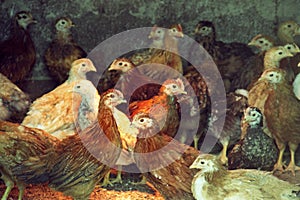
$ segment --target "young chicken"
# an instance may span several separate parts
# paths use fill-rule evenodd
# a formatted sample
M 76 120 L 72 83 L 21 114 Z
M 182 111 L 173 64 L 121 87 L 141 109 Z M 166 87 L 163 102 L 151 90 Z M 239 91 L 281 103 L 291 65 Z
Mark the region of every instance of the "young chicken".
M 189 167 L 199 154 L 197 150 L 189 146 L 182 144 L 168 136 L 166 132 L 161 132 L 158 124 L 155 119 L 144 113 L 140 113 L 135 115 L 132 121 L 132 126 L 136 127 L 139 131 L 134 153 L 134 159 L 139 169 L 151 184 L 163 195 L 165 199 L 172 200 L 192 199 L 192 195 L 190 190 L 192 178 L 195 173 L 194 171 L 189 169 Z
M 141 52 L 139 51 L 133 55 L 129 57 L 129 59 L 133 64 L 137 65 L 141 63 L 143 63 L 143 61 L 149 59 L 155 53 L 156 49 L 162 49 L 164 45 L 165 29 L 157 26 L 158 25 L 154 25 L 148 37 L 148 39 L 151 39 L 151 44 L 149 45 L 149 49 L 144 50 Z
M 224 125 L 222 130 L 214 129 L 212 129 L 212 132 L 215 136 L 219 140 L 223 147 L 221 152 L 219 156 L 220 160 L 223 164 L 227 164 L 228 161 L 227 154 L 228 149 L 233 145 L 240 139 L 241 133 L 241 127 L 240 129 L 242 114 L 243 116 L 243 112 L 247 107 L 248 91 L 242 90 L 237 90 L 234 92 L 230 92 L 232 93 L 227 94 L 226 101 L 227 99 L 227 108 L 225 113 L 223 113 L 225 120 Z M 222 119 L 221 117 L 219 118 L 214 117 L 213 113 L 210 119 L 211 126 L 212 125 Z M 210 127 L 214 127 L 216 126 L 212 126 Z
M 1 73 L 14 83 L 21 81 L 30 73 L 35 63 L 36 57 L 36 52 L 34 44 L 28 31 L 28 28 L 30 24 L 36 23 L 36 20 L 34 20 L 30 12 L 25 11 L 21 11 L 16 14 L 14 20 L 13 28 L 10 35 L 9 39 L 5 40 L 0 43 L 0 73 Z
M 156 120 L 159 124 L 160 128 L 164 130 L 164 131 L 168 131 L 169 136 L 173 137 L 176 134 L 180 121 L 179 111 L 177 103 L 176 96 L 183 94 L 186 94 L 185 88 L 182 80 L 178 78 L 179 79 L 171 79 L 164 82 L 160 89 L 159 94 L 155 96 L 150 99 L 142 101 L 138 101 L 130 103 L 129 108 L 130 117 L 132 120 L 134 116 L 139 113 L 143 113 L 148 114 Z
M 6 189 L 1 199 L 4 200 L 8 199 L 11 190 L 14 186 L 16 184 L 19 190 L 19 194 L 18 199 L 21 200 L 26 186 L 30 184 L 38 184 L 47 182 L 49 179 L 49 175 L 55 163 L 55 159 L 59 156 L 55 150 L 58 140 L 44 131 L 39 129 L 26 127 L 21 125 L 3 121 L 0 121 L 0 177 L 4 182 L 6 186 Z
M 294 38 L 296 35 L 300 35 L 300 25 L 298 24 L 294 21 L 285 21 L 280 24 L 277 31 L 277 36 L 282 44 L 284 45 L 288 43 L 295 43 Z
M 50 73 L 53 78 L 58 81 L 59 84 L 63 83 L 68 77 L 69 72 L 71 68 L 73 61 L 87 56 L 86 52 L 74 41 L 70 30 L 74 25 L 70 18 L 64 17 L 56 19 L 55 23 L 56 33 L 55 37 L 49 45 L 45 53 L 44 57 L 46 66 Z
M 240 69 L 244 66 L 248 58 L 254 55 L 252 51 L 246 44 L 235 42 L 229 43 L 225 43 L 221 41 L 216 41 L 216 32 L 215 27 L 213 23 L 209 21 L 201 21 L 196 25 L 195 32 L 195 40 L 200 43 L 205 50 L 211 55 L 217 66 L 223 79 L 226 90 L 228 93 L 230 90 L 231 82 L 235 76 L 240 73 Z
M 300 70 L 297 65 L 300 60 L 300 50 L 298 46 L 294 43 L 289 43 L 283 46 L 293 55 L 293 57 L 289 57 L 280 62 L 280 68 L 284 69 L 287 73 L 286 77 L 289 82 L 291 83 L 294 81 L 295 77 L 300 71 Z
M 82 131 L 61 141 L 59 144 L 58 149 L 59 157 L 55 159 L 55 163 L 50 174 L 49 186 L 54 189 L 62 192 L 66 195 L 71 196 L 76 200 L 89 199 L 92 192 L 97 184 L 103 179 L 105 179 L 111 167 L 113 167 L 119 158 L 122 147 L 121 140 L 117 125 L 110 108 L 111 100 L 111 94 L 104 93 L 100 101 L 98 111 L 98 120 Z
M 260 78 L 249 92 L 249 96 L 248 101 L 249 105 L 259 108 L 265 117 L 265 122 L 264 122 L 267 133 L 269 132 L 275 140 L 279 151 L 279 156 L 277 162 L 274 167 L 274 171 L 277 170 L 283 171 L 282 157 L 287 143 L 289 145 L 291 157 L 289 166 L 284 170 L 291 171 L 294 176 L 295 174 L 295 170 L 300 170 L 295 164 L 295 152 L 300 141 L 299 127 L 300 125 L 300 103 L 294 94 L 292 87 L 285 78 L 285 71 L 278 68 L 271 68 L 264 71 Z
M 83 130 L 92 124 L 97 119 L 99 102 L 100 100 L 100 95 L 99 95 L 97 90 L 92 83 L 88 80 L 82 80 L 75 84 L 73 91 L 74 93 L 78 93 L 81 97 L 81 101 L 78 109 L 75 105 L 73 112 L 75 113 L 73 113 L 75 120 L 76 129 L 78 132 Z M 78 114 L 77 118 L 76 114 Z M 76 98 L 78 97 L 73 97 Z
M 262 127 L 263 120 L 263 116 L 261 112 L 258 108 L 253 107 L 249 107 L 244 111 L 244 116 L 242 122 L 242 138 L 234 147 L 228 156 L 228 169 L 237 169 L 239 168 L 250 169 L 273 170 L 272 169 L 277 160 L 278 150 L 275 144 L 273 139 L 264 133 Z
M 201 170 L 194 176 L 191 189 L 196 200 L 215 200 L 224 199 L 259 200 L 267 199 L 282 200 L 295 200 L 299 198 L 300 187 L 279 179 L 268 172 L 248 169 L 230 170 L 225 169 L 217 158 L 216 156 L 208 154 L 201 154 L 189 168 Z
M 124 95 L 126 99 L 130 100 L 129 103 L 135 101 L 144 100 L 149 99 L 158 94 L 161 86 L 159 82 L 152 79 L 142 74 L 131 61 L 125 58 L 117 58 L 119 59 L 115 59 L 108 69 L 109 72 L 115 70 L 119 71 L 122 73 L 121 74 L 114 86 L 114 88 L 121 90 Z M 98 86 L 101 87 L 101 85 Z
M 249 58 L 246 63 L 244 67 L 241 68 L 240 74 L 237 74 L 235 78 L 233 80 L 231 86 L 231 91 L 235 91 L 237 89 L 245 89 L 249 90 L 253 81 L 258 79 L 262 72 L 264 67 L 263 66 L 265 54 L 270 48 L 274 47 L 274 43 L 275 44 L 273 40 L 270 36 L 260 34 L 256 36 L 247 44 L 250 46 L 254 46 L 258 49 L 258 53 L 250 57 Z M 276 56 L 274 56 L 275 60 Z
M 22 121 L 30 105 L 30 100 L 27 94 L 26 94 L 22 91 L 13 83 L 10 80 L 0 73 L 0 89 L 1 87 L 0 94 L 0 120 L 7 120 L 15 122 L 19 122 Z
M 182 63 L 181 57 L 179 56 L 178 43 L 180 38 L 184 37 L 182 30 L 181 24 L 177 24 L 172 26 L 168 29 L 163 29 L 165 33 L 164 38 L 164 44 L 162 49 L 156 49 L 152 55 L 149 59 L 145 59 L 140 63 L 137 64 L 137 66 L 144 64 L 148 64 L 150 66 L 140 68 L 141 73 L 146 75 L 155 80 L 161 81 L 165 81 L 166 79 L 175 78 L 179 77 L 183 72 Z M 169 67 L 169 70 L 164 67 L 160 67 L 162 65 Z M 155 65 L 160 63 L 161 65 Z
M 68 79 L 62 84 L 53 90 L 39 98 L 34 101 L 30 107 L 30 109 L 22 123 L 24 125 L 31 127 L 39 128 L 44 130 L 58 138 L 61 139 L 74 134 L 75 126 L 74 116 L 78 116 L 74 111 L 78 112 L 78 108 L 81 101 L 81 97 L 77 93 L 77 95 L 72 92 L 74 86 L 78 81 L 86 79 L 86 73 L 90 71 L 97 71 L 91 60 L 83 58 L 73 62 L 72 67 L 70 71 Z

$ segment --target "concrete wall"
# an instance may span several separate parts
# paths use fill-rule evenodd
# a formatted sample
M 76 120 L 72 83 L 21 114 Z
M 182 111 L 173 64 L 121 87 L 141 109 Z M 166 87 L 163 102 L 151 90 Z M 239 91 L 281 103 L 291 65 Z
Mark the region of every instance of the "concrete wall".
M 9 29 L 10 17 L 19 10 L 30 10 L 39 23 L 31 27 L 30 31 L 37 48 L 38 55 L 38 59 L 31 79 L 49 79 L 43 63 L 43 54 L 47 45 L 51 41 L 53 34 L 53 22 L 57 17 L 68 16 L 73 20 L 76 25 L 73 32 L 76 41 L 88 52 L 94 48 L 102 41 L 117 33 L 130 29 L 140 27 L 148 27 L 157 24 L 167 27 L 171 24 L 176 23 L 181 23 L 186 34 L 190 35 L 199 20 L 210 20 L 214 22 L 216 26 L 218 39 L 228 42 L 232 41 L 247 42 L 255 35 L 259 33 L 269 34 L 275 36 L 276 27 L 279 22 L 292 19 L 300 23 L 300 16 L 299 14 L 300 0 L 248 0 L 244 1 L 236 0 L 191 0 L 187 1 L 181 0 L 168 0 L 162 1 L 140 0 L 133 0 L 129 1 L 123 0 L 67 0 L 63 1 L 55 0 L 1 0 L 0 10 L 0 40 L 6 39 Z

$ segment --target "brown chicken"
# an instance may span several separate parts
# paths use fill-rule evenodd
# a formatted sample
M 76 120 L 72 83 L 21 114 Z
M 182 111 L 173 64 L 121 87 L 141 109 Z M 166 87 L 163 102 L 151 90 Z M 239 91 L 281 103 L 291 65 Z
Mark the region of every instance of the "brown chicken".
M 246 63 L 245 65 L 246 66 L 241 68 L 240 74 L 237 74 L 235 78 L 233 80 L 231 86 L 231 91 L 233 91 L 237 89 L 245 89 L 249 90 L 254 82 L 257 80 L 263 71 L 264 65 L 264 60 L 265 54 L 270 48 L 274 47 L 275 43 L 273 39 L 269 36 L 260 34 L 256 36 L 247 44 L 250 46 L 254 46 L 258 49 L 258 53 L 250 57 L 249 58 Z M 276 57 L 278 56 L 274 55 L 274 59 L 278 58 Z
M 134 102 L 130 103 L 129 108 L 130 118 L 132 119 L 136 114 L 141 113 L 149 114 L 152 117 L 159 123 L 160 128 L 164 131 L 168 130 L 169 136 L 173 137 L 176 135 L 180 120 L 179 108 L 178 108 L 176 96 L 186 94 L 185 88 L 183 83 L 181 79 L 171 79 L 164 82 L 160 89 L 159 94 L 155 96 L 148 100 Z
M 154 25 L 148 37 L 148 39 L 151 39 L 151 44 L 149 45 L 149 49 L 143 50 L 141 52 L 139 51 L 130 56 L 129 59 L 133 64 L 137 65 L 141 63 L 143 63 L 144 60 L 150 59 L 153 54 L 154 52 L 155 54 L 156 49 L 162 49 L 164 45 L 164 43 L 165 29 L 157 26 L 158 25 Z
M 196 200 L 217 200 L 224 199 L 263 200 L 267 199 L 280 200 L 294 200 L 299 199 L 300 187 L 285 181 L 279 179 L 268 172 L 256 170 L 245 169 L 231 170 L 227 170 L 214 155 L 208 154 L 201 154 L 189 168 L 200 170 L 194 177 L 191 189 Z
M 295 43 L 294 38 L 296 35 L 300 35 L 300 25 L 298 24 L 294 21 L 286 21 L 279 24 L 279 26 L 277 32 L 277 36 L 280 41 L 280 43 L 284 45 L 288 43 Z
M 295 152 L 300 142 L 299 126 L 300 124 L 300 102 L 294 95 L 292 87 L 285 78 L 286 74 L 284 70 L 276 68 L 271 68 L 264 71 L 260 78 L 249 92 L 249 97 L 248 101 L 250 106 L 258 107 L 265 116 L 265 128 L 272 136 L 275 140 L 279 151 L 279 156 L 277 162 L 274 167 L 274 170 L 278 170 L 283 171 L 282 158 L 287 142 L 289 146 L 291 155 L 290 163 L 285 170 L 290 171 L 295 175 L 295 170 L 299 170 L 299 167 L 295 166 Z
M 44 55 L 46 67 L 47 67 L 52 77 L 57 80 L 59 84 L 63 83 L 67 78 L 73 62 L 74 61 L 81 58 L 86 57 L 86 53 L 73 39 L 70 28 L 71 29 L 74 25 L 70 18 L 62 17 L 57 19 L 55 23 L 56 33 L 55 37 L 49 45 Z
M 26 94 L 22 91 L 14 84 L 8 79 L 3 75 L 0 72 L 0 89 L 1 87 L 0 94 L 0 120 L 7 120 L 15 122 L 19 122 L 22 121 L 30 105 L 30 100 L 27 94 Z
M 142 100 L 149 99 L 158 94 L 161 86 L 159 82 L 152 79 L 142 74 L 135 66 L 131 61 L 125 58 L 117 58 L 119 59 L 115 59 L 108 69 L 108 71 L 111 71 L 116 70 L 121 72 L 121 74 L 114 86 L 114 88 L 118 89 L 124 94 L 125 98 L 126 99 L 130 102 Z
M 144 64 L 148 64 L 148 67 L 144 67 L 139 69 L 143 75 L 145 74 L 155 80 L 162 81 L 162 82 L 168 79 L 172 78 L 179 77 L 179 75 L 183 73 L 182 62 L 181 58 L 179 54 L 178 45 L 178 39 L 183 37 L 184 35 L 182 31 L 182 28 L 180 24 L 172 25 L 170 29 L 161 29 L 165 31 L 164 42 L 163 49 L 156 49 L 155 51 L 149 59 L 145 59 L 140 63 L 137 64 L 137 66 Z M 162 65 L 155 65 L 155 63 L 161 64 Z M 163 64 L 166 67 L 161 67 Z
M 25 127 L 21 125 L 3 121 L 0 121 L 0 170 L 1 178 L 7 187 L 1 199 L 4 200 L 8 199 L 9 193 L 16 183 L 19 190 L 19 200 L 22 199 L 26 185 L 44 183 L 48 181 L 50 173 L 54 165 L 55 159 L 59 156 L 55 150 L 58 140 L 44 131 L 39 129 Z
M 240 73 L 240 69 L 244 66 L 248 58 L 254 55 L 251 49 L 246 44 L 235 42 L 229 43 L 225 43 L 221 41 L 216 41 L 216 32 L 215 27 L 213 23 L 209 21 L 199 21 L 196 27 L 195 32 L 195 40 L 200 43 L 205 50 L 210 54 L 218 67 L 224 82 L 225 88 L 228 93 L 230 89 L 231 82 L 235 76 L 235 75 Z
M 199 151 L 189 146 L 182 144 L 168 136 L 167 133 L 161 131 L 157 122 L 147 114 L 141 113 L 134 116 L 132 123 L 132 126 L 136 127 L 139 131 L 137 142 L 134 151 L 134 159 L 139 169 L 151 184 L 163 195 L 165 199 L 171 200 L 193 199 L 191 191 L 191 185 L 192 179 L 196 172 L 188 168 L 200 153 Z
M 21 81 L 30 73 L 35 63 L 36 57 L 36 53 L 34 44 L 28 31 L 28 26 L 33 23 L 36 23 L 32 16 L 30 12 L 24 11 L 16 13 L 15 17 L 12 31 L 8 39 L 0 43 L 0 73 L 1 73 L 14 83 Z
M 110 92 L 103 94 L 99 104 L 98 115 L 98 121 L 95 122 L 90 126 L 81 132 L 65 139 L 59 143 L 58 150 L 59 155 L 50 175 L 49 186 L 54 189 L 62 192 L 66 195 L 72 196 L 76 200 L 88 199 L 96 184 L 107 175 L 111 167 L 113 167 L 119 157 L 122 147 L 120 135 L 117 126 L 110 108 L 110 105 L 112 96 Z
M 86 73 L 90 71 L 97 71 L 90 59 L 83 58 L 73 62 L 72 67 L 69 74 L 69 78 L 62 84 L 53 90 L 39 98 L 34 101 L 30 107 L 30 109 L 23 121 L 22 124 L 31 127 L 39 128 L 44 130 L 58 138 L 61 139 L 74 134 L 75 127 L 75 123 L 74 116 L 78 116 L 73 110 L 77 110 L 80 105 L 81 99 L 80 95 L 76 94 L 72 91 L 74 86 L 78 81 L 86 79 Z M 96 102 L 100 100 L 98 95 Z

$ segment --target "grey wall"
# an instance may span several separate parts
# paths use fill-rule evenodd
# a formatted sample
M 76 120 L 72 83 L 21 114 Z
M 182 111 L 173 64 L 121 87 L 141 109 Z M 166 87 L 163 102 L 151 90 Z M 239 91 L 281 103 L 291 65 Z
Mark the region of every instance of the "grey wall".
M 130 1 L 122 0 L 66 0 L 62 1 L 58 0 L 28 0 L 24 1 L 6 0 L 0 0 L 1 4 L 0 23 L 0 40 L 6 39 L 9 29 L 10 17 L 19 10 L 30 10 L 39 23 L 30 27 L 30 31 L 36 45 L 38 59 L 34 69 L 32 79 L 49 79 L 43 63 L 43 54 L 47 45 L 51 41 L 53 34 L 53 21 L 58 17 L 65 16 L 69 16 L 77 26 L 72 30 L 76 41 L 88 52 L 94 48 L 102 41 L 117 33 L 130 29 L 140 27 L 148 27 L 157 24 L 167 27 L 171 24 L 176 23 L 181 23 L 186 34 L 190 35 L 199 20 L 210 20 L 214 22 L 216 26 L 218 39 L 228 42 L 232 41 L 247 42 L 254 36 L 259 33 L 269 34 L 275 37 L 275 32 L 277 24 L 283 21 L 292 19 L 300 23 L 299 9 L 300 5 L 300 0 L 248 0 L 244 1 L 236 0 L 175 0 L 156 1 L 146 0 L 134 0 Z

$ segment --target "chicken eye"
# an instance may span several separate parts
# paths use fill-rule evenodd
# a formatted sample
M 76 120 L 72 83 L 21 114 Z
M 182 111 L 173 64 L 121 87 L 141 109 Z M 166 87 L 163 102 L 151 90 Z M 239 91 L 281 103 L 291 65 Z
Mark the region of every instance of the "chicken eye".
M 252 117 L 255 117 L 257 115 L 254 113 L 253 112 Z
M 75 87 L 78 88 L 78 89 L 82 87 L 79 85 Z
M 61 24 L 65 24 L 65 21 L 61 21 Z
M 200 161 L 200 164 L 204 165 L 205 163 L 205 161 Z
M 271 77 L 272 77 L 275 75 L 273 74 L 268 75 Z
M 160 34 L 162 32 L 159 30 L 156 32 Z
M 125 62 L 124 66 L 128 66 Z
M 277 53 L 280 55 L 284 54 L 280 51 L 280 52 Z
M 25 15 L 21 18 L 26 19 L 28 17 Z
M 177 88 L 177 85 L 172 85 L 172 88 L 175 89 Z
M 290 50 L 292 48 L 289 46 L 286 48 Z
M 142 124 L 144 121 L 143 117 L 142 119 L 139 120 Z
M 287 27 L 290 28 L 291 28 L 291 24 L 288 24 Z
M 124 64 L 121 62 L 119 62 L 119 65 L 122 66 Z
M 260 39 L 259 43 L 263 44 L 263 41 L 261 40 Z
M 87 65 L 84 63 L 82 63 L 81 66 L 84 67 Z
M 114 94 L 110 94 L 109 98 L 110 97 L 111 98 L 115 98 L 115 95 Z

